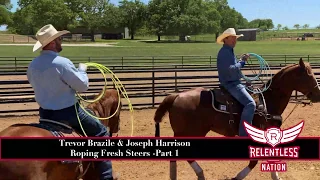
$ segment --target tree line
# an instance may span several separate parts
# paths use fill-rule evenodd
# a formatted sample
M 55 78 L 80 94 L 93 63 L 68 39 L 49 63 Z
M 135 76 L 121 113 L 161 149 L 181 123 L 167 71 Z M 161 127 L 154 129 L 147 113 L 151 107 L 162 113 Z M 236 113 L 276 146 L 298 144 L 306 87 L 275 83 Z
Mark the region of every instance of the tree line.
M 71 29 L 80 26 L 86 27 L 90 33 L 93 41 L 96 31 L 105 27 L 116 28 L 128 27 L 131 40 L 138 31 L 142 31 L 146 34 L 153 34 L 158 36 L 159 41 L 161 36 L 178 35 L 182 41 L 186 35 L 205 34 L 213 34 L 217 35 L 229 27 L 240 28 L 259 28 L 265 30 L 275 28 L 271 19 L 256 19 L 249 22 L 242 14 L 229 6 L 227 0 L 150 0 L 147 5 L 138 0 L 129 1 L 125 0 L 120 1 L 118 7 L 107 0 L 18 0 L 19 9 L 14 13 L 10 12 L 11 7 L 10 0 L 0 0 L 0 24 L 7 24 L 7 29 L 13 33 L 28 35 L 35 34 L 38 29 L 46 24 L 53 24 L 58 30 L 67 29 Z

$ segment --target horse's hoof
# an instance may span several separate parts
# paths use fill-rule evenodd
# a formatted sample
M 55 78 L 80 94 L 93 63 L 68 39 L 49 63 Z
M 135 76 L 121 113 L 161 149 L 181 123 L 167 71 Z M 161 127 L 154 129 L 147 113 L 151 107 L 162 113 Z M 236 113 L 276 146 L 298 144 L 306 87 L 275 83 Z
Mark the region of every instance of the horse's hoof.
M 113 180 L 120 180 L 120 176 L 119 173 L 117 173 L 113 172 Z
M 230 180 L 239 180 L 237 178 L 233 178 Z

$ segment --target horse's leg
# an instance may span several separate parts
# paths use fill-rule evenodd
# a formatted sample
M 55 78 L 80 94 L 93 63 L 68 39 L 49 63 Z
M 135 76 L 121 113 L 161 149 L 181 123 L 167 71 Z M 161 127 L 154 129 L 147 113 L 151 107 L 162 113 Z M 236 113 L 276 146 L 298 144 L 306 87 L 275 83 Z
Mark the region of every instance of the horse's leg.
M 170 161 L 170 180 L 176 180 L 177 178 L 177 165 L 176 161 Z
M 271 171 L 271 176 L 272 180 L 281 180 L 281 179 L 276 171 L 272 172 Z
M 245 178 L 252 170 L 257 164 L 258 162 L 257 160 L 253 160 L 251 161 L 250 161 L 248 166 L 243 169 L 243 170 L 238 173 L 236 177 L 231 180 L 241 180 Z
M 196 174 L 198 178 L 198 180 L 205 180 L 204 174 L 202 169 L 198 164 L 196 161 L 192 160 L 193 161 L 188 161 L 188 162 L 193 169 Z M 170 179 L 172 180 L 176 180 L 177 178 L 177 165 L 176 161 L 170 161 Z
M 205 179 L 204 175 L 203 170 L 195 160 L 192 160 L 188 161 L 188 162 L 196 174 L 198 178 L 198 180 L 205 180 Z M 176 180 L 177 178 L 177 165 L 176 161 L 170 161 L 170 179 L 172 180 Z M 175 136 L 176 137 L 177 137 L 176 133 Z
M 203 170 L 198 164 L 195 160 L 191 160 L 193 161 L 188 161 L 188 162 L 193 169 L 196 174 L 198 178 L 198 180 L 205 180 L 205 179 L 204 175 Z

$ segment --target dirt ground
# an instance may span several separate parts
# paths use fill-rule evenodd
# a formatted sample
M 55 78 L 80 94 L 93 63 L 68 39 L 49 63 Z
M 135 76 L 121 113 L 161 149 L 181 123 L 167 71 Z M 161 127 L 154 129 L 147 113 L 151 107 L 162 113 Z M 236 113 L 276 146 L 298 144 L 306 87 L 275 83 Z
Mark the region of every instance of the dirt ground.
M 113 161 L 114 170 L 118 172 L 123 180 L 132 180 L 136 179 L 143 180 L 152 180 L 169 179 L 169 162 L 165 161 Z M 320 105 L 316 104 L 312 106 L 303 107 L 299 105 L 284 123 L 283 128 L 289 127 L 298 123 L 302 120 L 305 120 L 305 125 L 301 135 L 304 136 L 320 136 L 320 123 L 318 118 L 320 115 L 319 109 Z M 219 180 L 232 178 L 242 169 L 247 165 L 248 161 L 198 161 L 200 166 L 202 167 L 208 180 Z M 288 180 L 315 180 L 320 179 L 320 162 L 303 161 L 305 162 L 288 162 L 288 171 L 284 173 L 279 173 L 281 178 Z M 153 117 L 155 110 L 153 109 L 146 110 L 134 110 L 134 131 L 133 136 L 154 136 L 154 130 Z M 24 122 L 23 123 L 35 122 L 39 120 L 37 116 L 24 116 L 20 117 L 12 117 L 0 118 L 0 131 L 11 124 Z M 178 179 L 182 180 L 197 179 L 191 167 L 184 161 L 178 161 Z M 126 111 L 123 111 L 121 117 L 121 128 L 119 136 L 130 136 L 131 130 L 130 112 Z M 255 169 L 250 173 L 246 179 L 251 180 L 259 180 L 270 179 L 270 173 L 264 173 L 260 172 L 260 162 Z M 160 127 L 161 136 L 172 136 L 173 134 L 167 116 L 166 116 Z M 289 104 L 283 115 L 285 119 L 293 107 L 293 104 Z M 219 136 L 212 132 L 211 132 L 206 136 Z

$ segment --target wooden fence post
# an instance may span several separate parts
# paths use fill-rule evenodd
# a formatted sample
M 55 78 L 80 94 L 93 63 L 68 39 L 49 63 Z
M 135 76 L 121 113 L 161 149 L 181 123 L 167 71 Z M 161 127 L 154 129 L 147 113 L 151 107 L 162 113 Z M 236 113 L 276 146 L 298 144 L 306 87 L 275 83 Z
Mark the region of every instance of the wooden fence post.
M 175 82 L 175 92 L 178 92 L 177 81 L 177 66 L 175 66 L 175 80 L 174 78 Z
M 124 67 L 124 58 L 122 57 L 121 61 L 122 65 L 122 69 L 124 69 L 123 65 Z
M 155 73 L 156 72 L 152 71 L 152 106 L 154 109 L 155 105 Z
M 15 72 L 17 72 L 17 57 L 15 57 Z
M 184 66 L 184 57 L 182 55 L 182 69 Z

